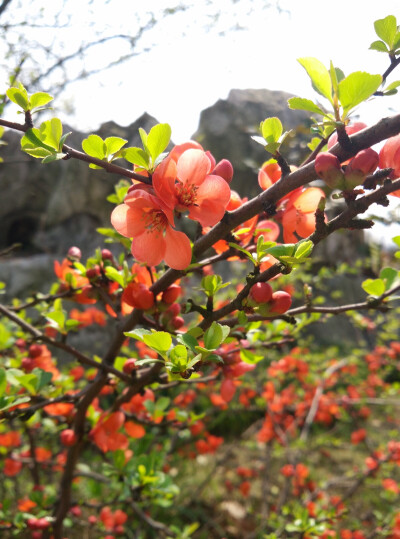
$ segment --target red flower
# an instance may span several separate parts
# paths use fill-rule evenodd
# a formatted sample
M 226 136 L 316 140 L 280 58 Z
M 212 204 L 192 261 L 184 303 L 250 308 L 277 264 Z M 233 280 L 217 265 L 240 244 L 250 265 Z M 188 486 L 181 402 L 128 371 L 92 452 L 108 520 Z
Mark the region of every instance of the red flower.
M 163 260 L 173 269 L 184 269 L 190 264 L 191 256 L 191 248 L 189 238 L 183 233 L 172 228 L 174 220 L 172 211 L 158 198 L 152 194 L 151 189 L 144 189 L 133 186 L 122 203 L 113 210 L 111 217 L 112 224 L 119 233 L 126 237 L 133 238 L 131 249 L 133 255 L 138 261 L 143 262 L 151 266 L 155 266 Z
M 381 169 L 386 168 L 392 168 L 393 170 L 390 176 L 391 179 L 396 179 L 400 177 L 400 134 L 390 138 L 386 141 L 379 154 L 379 166 Z M 400 197 L 400 190 L 390 193 L 390 194 L 395 196 Z
M 180 212 L 188 211 L 188 217 L 199 222 L 203 226 L 213 226 L 222 219 L 230 199 L 230 189 L 228 183 L 221 177 L 210 173 L 213 167 L 213 162 L 205 152 L 199 149 L 188 149 L 181 154 L 176 162 L 170 156 L 161 163 L 154 172 L 153 179 L 154 190 L 160 199 L 172 210 Z

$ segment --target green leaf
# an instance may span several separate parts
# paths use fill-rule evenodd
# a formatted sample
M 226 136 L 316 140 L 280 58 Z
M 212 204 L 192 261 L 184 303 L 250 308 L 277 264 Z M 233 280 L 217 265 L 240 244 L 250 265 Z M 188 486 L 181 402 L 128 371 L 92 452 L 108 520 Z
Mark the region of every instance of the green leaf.
M 380 272 L 380 276 L 379 274 L 380 279 L 384 280 L 385 284 L 385 291 L 389 290 L 392 286 L 397 277 L 398 277 L 399 273 L 396 269 L 389 267 L 384 267 Z
M 32 373 L 35 374 L 37 378 L 36 385 L 36 391 L 38 392 L 45 386 L 49 384 L 52 379 L 53 374 L 52 373 L 39 368 L 35 368 Z
M 291 256 L 295 253 L 296 244 L 286 244 L 282 245 L 277 245 L 267 249 L 264 254 L 269 254 L 278 259 L 281 257 L 286 256 Z
M 139 128 L 138 130 L 142 143 L 144 149 L 146 153 L 150 155 L 150 153 L 147 146 L 147 138 L 148 136 L 146 132 L 143 128 Z
M 187 350 L 185 346 L 181 344 L 177 344 L 171 351 L 169 355 L 169 360 L 176 366 L 182 367 L 181 371 L 182 370 L 185 370 L 187 364 L 188 354 Z
M 196 338 L 188 333 L 178 335 L 177 340 L 193 351 L 195 354 L 196 350 L 196 346 L 198 346 L 198 342 Z
M 324 65 L 318 59 L 311 57 L 305 57 L 303 58 L 299 58 L 298 61 L 306 71 L 310 78 L 312 82 L 314 89 L 321 95 L 325 97 L 333 104 L 332 95 L 332 84 L 330 75 L 328 71 Z
M 36 92 L 30 96 L 30 108 L 32 109 L 46 105 L 48 103 L 53 100 L 53 98 L 50 94 L 43 92 Z
M 106 147 L 106 154 L 108 157 L 112 156 L 120 150 L 128 141 L 119 137 L 107 137 L 104 142 Z
M 133 338 L 142 342 L 144 342 L 144 336 L 146 335 L 150 335 L 152 331 L 142 328 L 135 328 L 137 329 L 127 332 L 123 333 L 128 337 L 129 337 Z
M 297 110 L 303 110 L 316 113 L 322 115 L 326 115 L 326 113 L 317 105 L 309 99 L 297 97 L 293 97 L 288 100 L 288 104 L 290 109 Z
M 143 149 L 135 147 L 125 148 L 121 153 L 121 156 L 127 161 L 145 169 L 149 168 L 149 157 L 147 153 Z
M 166 332 L 158 331 L 159 332 L 154 332 L 150 334 L 143 334 L 143 342 L 148 346 L 153 349 L 162 354 L 169 350 L 172 344 L 172 338 L 170 334 Z
M 61 121 L 57 118 L 52 118 L 52 119 L 42 123 L 39 129 L 39 139 L 54 150 L 59 150 L 60 141 L 62 134 L 62 125 Z
M 7 385 L 6 371 L 2 368 L 0 368 L 0 397 L 4 395 Z
M 166 123 L 158 124 L 151 128 L 150 132 L 147 136 L 147 147 L 154 163 L 156 159 L 167 147 L 169 143 L 171 135 L 171 127 Z
M 206 331 L 204 335 L 204 345 L 207 350 L 214 350 L 218 348 L 226 338 L 229 335 L 230 329 L 228 326 L 223 326 L 214 321 L 210 327 Z
M 21 107 L 25 111 L 29 110 L 29 104 L 28 95 L 26 90 L 21 84 L 19 88 L 9 88 L 6 92 L 7 97 L 13 102 Z
M 57 152 L 47 156 L 42 160 L 42 163 L 46 164 L 54 161 L 64 159 L 64 158 L 66 154 Z
M 201 285 L 204 291 L 207 296 L 212 297 L 221 289 L 229 285 L 231 283 L 223 283 L 221 275 L 208 275 L 204 277 L 201 282 Z
M 395 89 L 400 86 L 400 80 L 396 81 L 394 81 L 385 87 L 385 91 L 384 92 L 386 96 L 389 92 L 392 93 L 394 89 Z
M 242 361 L 249 364 L 253 364 L 257 363 L 262 360 L 264 356 L 260 354 L 246 349 L 242 349 L 240 352 L 240 357 Z
M 375 31 L 379 38 L 389 45 L 389 48 L 392 50 L 394 42 L 397 32 L 397 24 L 396 19 L 393 15 L 389 15 L 383 19 L 375 20 L 374 25 Z
M 306 241 L 303 241 L 298 243 L 294 255 L 296 259 L 306 258 L 312 251 L 314 246 L 313 242 L 310 240 Z
M 86 154 L 99 159 L 103 159 L 106 154 L 106 144 L 100 136 L 92 134 L 82 141 L 82 148 Z
M 118 283 L 123 289 L 125 285 L 125 281 L 123 276 L 119 273 L 117 269 L 111 266 L 107 266 L 105 269 L 105 274 L 107 278 Z
M 25 134 L 21 140 L 21 146 L 22 150 L 28 153 L 33 154 L 30 152 L 42 149 L 48 150 L 46 156 L 50 153 L 54 153 L 54 148 L 46 144 L 42 139 L 42 135 L 39 129 L 35 128 L 32 128 L 27 130 Z M 43 157 L 43 155 L 40 156 Z
M 361 285 L 365 292 L 370 295 L 375 296 L 381 296 L 385 291 L 385 282 L 381 279 L 367 279 Z
M 338 96 L 345 113 L 346 113 L 353 108 L 370 97 L 379 87 L 382 81 L 381 75 L 374 75 L 364 72 L 359 71 L 350 74 L 338 84 Z
M 380 52 L 388 53 L 389 51 L 388 47 L 386 45 L 383 41 L 378 40 L 371 43 L 371 44 L 369 48 L 370 50 L 374 50 Z
M 263 137 L 267 143 L 274 143 L 278 142 L 282 134 L 283 130 L 282 124 L 278 117 L 272 117 L 264 120 L 260 125 L 260 129 Z

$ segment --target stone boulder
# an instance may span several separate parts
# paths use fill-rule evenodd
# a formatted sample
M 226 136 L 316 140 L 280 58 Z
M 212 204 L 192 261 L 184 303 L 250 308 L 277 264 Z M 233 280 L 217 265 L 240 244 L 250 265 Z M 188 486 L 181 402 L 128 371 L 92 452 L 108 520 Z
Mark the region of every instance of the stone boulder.
M 282 122 L 284 131 L 295 130 L 296 137 L 290 135 L 282 147 L 283 154 L 289 162 L 298 163 L 306 153 L 306 136 L 309 130 L 304 128 L 310 121 L 306 112 L 288 109 L 287 101 L 292 95 L 285 92 L 262 89 L 252 89 L 244 90 L 232 89 L 225 101 L 221 99 L 201 113 L 199 126 L 193 138 L 202 144 L 204 148 L 210 150 L 218 162 L 225 157 L 232 162 L 234 169 L 233 181 L 231 186 L 242 196 L 253 197 L 261 192 L 257 181 L 257 173 L 262 163 L 271 157 L 261 145 L 252 140 L 251 135 L 260 135 L 259 128 L 260 122 L 269 117 L 278 117 Z

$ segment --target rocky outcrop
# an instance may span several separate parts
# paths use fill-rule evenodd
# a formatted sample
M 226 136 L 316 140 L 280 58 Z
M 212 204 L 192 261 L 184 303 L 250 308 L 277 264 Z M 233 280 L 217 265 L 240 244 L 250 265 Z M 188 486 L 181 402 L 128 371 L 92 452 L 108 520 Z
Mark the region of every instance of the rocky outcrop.
M 271 157 L 265 151 L 263 147 L 251 139 L 251 135 L 259 135 L 259 128 L 260 122 L 269 117 L 275 116 L 280 119 L 285 131 L 294 130 L 293 136 L 288 137 L 282 148 L 284 156 L 290 161 L 297 164 L 306 150 L 305 134 L 309 132 L 304 128 L 309 121 L 307 113 L 300 111 L 296 111 L 288 109 L 287 100 L 293 95 L 279 91 L 272 91 L 264 89 L 254 89 L 244 90 L 232 89 L 226 100 L 219 100 L 212 106 L 201 112 L 199 128 L 192 137 L 213 153 L 217 161 L 224 158 L 231 160 L 234 168 L 234 176 L 232 184 L 232 188 L 236 190 L 243 196 L 252 197 L 261 192 L 257 180 L 257 173 L 262 163 Z

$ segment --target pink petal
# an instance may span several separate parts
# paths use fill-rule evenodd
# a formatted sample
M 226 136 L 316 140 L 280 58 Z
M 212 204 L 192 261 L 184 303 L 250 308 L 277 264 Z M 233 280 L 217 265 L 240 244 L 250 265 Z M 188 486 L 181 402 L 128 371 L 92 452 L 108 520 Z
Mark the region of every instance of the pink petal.
M 197 149 L 189 149 L 181 155 L 177 163 L 177 172 L 178 180 L 184 183 L 189 183 L 195 185 L 200 185 L 204 180 L 211 168 L 211 163 L 204 151 Z
M 165 238 L 166 248 L 164 259 L 167 265 L 174 269 L 181 270 L 186 268 L 190 264 L 192 256 L 192 251 L 189 238 L 183 232 L 177 231 L 168 226 L 167 225 Z
M 297 224 L 296 229 L 297 234 L 302 238 L 306 238 L 310 235 L 315 231 L 315 217 L 313 213 L 308 213 L 306 214 L 302 214 Z
M 151 231 L 146 230 L 143 234 L 133 238 L 131 250 L 134 257 L 140 262 L 145 263 L 150 266 L 155 266 L 159 264 L 164 257 L 166 247 L 166 243 L 162 231 L 155 230 Z
M 197 193 L 197 198 L 199 205 L 204 199 L 208 200 L 212 200 L 216 202 L 220 205 L 224 206 L 224 210 L 230 201 L 231 195 L 231 191 L 228 183 L 222 178 L 218 176 L 212 175 L 208 175 L 203 182 L 199 187 Z
M 145 229 L 142 214 L 143 213 L 141 209 L 132 208 L 125 204 L 119 204 L 113 211 L 111 215 L 111 222 L 113 227 L 121 234 L 126 237 L 131 237 L 143 233 Z
M 173 208 L 175 207 L 177 203 L 175 191 L 175 181 L 177 174 L 177 169 L 175 161 L 167 157 L 155 170 L 152 180 L 154 189 L 157 195 L 168 207 Z
M 325 198 L 325 194 L 321 189 L 317 188 L 308 188 L 302 192 L 298 198 L 293 202 L 294 207 L 300 212 L 304 213 L 313 212 L 317 209 L 319 202 L 321 198 Z

